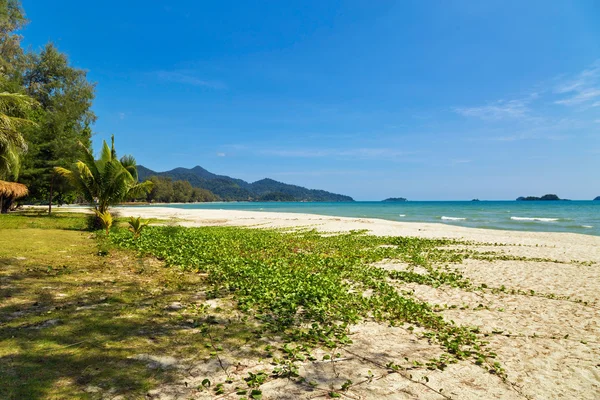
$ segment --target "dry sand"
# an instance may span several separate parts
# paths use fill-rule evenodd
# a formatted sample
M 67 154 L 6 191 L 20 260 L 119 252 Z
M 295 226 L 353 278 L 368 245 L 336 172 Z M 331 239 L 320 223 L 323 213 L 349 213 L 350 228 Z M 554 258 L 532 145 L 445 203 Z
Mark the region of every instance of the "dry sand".
M 469 260 L 456 266 L 463 274 L 474 282 L 497 287 L 501 285 L 526 292 L 534 291 L 536 295 L 473 292 L 450 288 L 436 288 L 414 284 L 409 286 L 418 298 L 431 303 L 458 306 L 442 312 L 444 317 L 457 323 L 481 327 L 481 331 L 490 333 L 489 340 L 508 376 L 506 381 L 467 361 L 452 365 L 443 371 L 414 370 L 412 380 L 408 374 L 387 374 L 385 363 L 401 361 L 404 357 L 427 359 L 440 354 L 440 348 L 404 329 L 368 322 L 353 326 L 353 344 L 340 351 L 342 358 L 336 362 L 305 362 L 300 373 L 321 386 L 333 383 L 336 389 L 348 378 L 356 384 L 342 397 L 356 399 L 444 399 L 600 399 L 600 237 L 566 233 L 519 232 L 465 228 L 441 224 L 395 222 L 375 219 L 331 217 L 305 214 L 219 210 L 188 210 L 160 207 L 123 207 L 115 209 L 123 216 L 140 216 L 147 218 L 177 219 L 184 226 L 312 227 L 324 232 L 335 232 L 365 229 L 376 235 L 458 238 L 476 242 L 472 247 L 485 251 L 556 260 L 539 262 L 525 261 L 489 261 Z M 149 394 L 150 398 L 212 398 L 208 392 L 199 393 L 189 389 L 209 375 L 213 381 L 226 378 L 221 369 L 212 362 L 188 366 L 180 382 L 156 389 Z M 314 391 L 284 379 L 277 379 L 262 385 L 263 399 L 291 399 L 326 398 L 328 393 L 318 390 Z M 268 363 L 244 357 L 244 348 L 232 352 L 228 361 L 240 375 L 247 376 L 248 371 L 270 370 Z M 405 268 L 401 263 L 385 262 L 377 266 L 388 269 Z M 554 294 L 562 299 L 551 299 L 537 294 Z M 489 246 L 480 243 L 500 243 L 508 246 Z M 221 398 L 239 398 L 227 395 Z M 573 300 L 586 301 L 587 305 Z

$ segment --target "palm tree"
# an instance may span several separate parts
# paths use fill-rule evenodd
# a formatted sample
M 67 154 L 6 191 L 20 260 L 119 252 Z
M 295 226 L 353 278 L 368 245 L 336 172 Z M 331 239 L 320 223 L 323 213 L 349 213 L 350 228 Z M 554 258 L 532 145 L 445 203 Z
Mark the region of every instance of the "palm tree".
M 55 167 L 56 172 L 69 180 L 78 190 L 86 200 L 90 202 L 99 213 L 105 214 L 110 206 L 119 203 L 128 198 L 135 197 L 150 191 L 153 184 L 149 180 L 139 184 L 135 159 L 131 156 L 124 156 L 119 160 L 115 151 L 113 135 L 111 147 L 104 140 L 100 158 L 96 161 L 91 151 L 80 142 L 83 152 L 83 159 L 76 162 L 70 170 L 60 167 Z
M 33 106 L 36 102 L 31 98 L 25 95 L 13 93 L 2 92 L 0 95 L 0 178 L 17 177 L 20 164 L 20 155 L 27 151 L 27 145 L 20 131 L 25 125 L 35 125 L 35 123 L 25 118 L 27 113 Z

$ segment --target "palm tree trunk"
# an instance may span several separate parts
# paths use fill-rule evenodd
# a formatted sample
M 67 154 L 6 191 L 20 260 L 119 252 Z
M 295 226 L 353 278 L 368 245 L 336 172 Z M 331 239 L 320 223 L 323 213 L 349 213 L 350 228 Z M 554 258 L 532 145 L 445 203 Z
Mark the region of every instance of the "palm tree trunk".
M 52 211 L 53 192 L 54 180 L 54 172 L 52 172 L 50 185 L 49 198 L 49 203 L 48 214 L 50 215 Z

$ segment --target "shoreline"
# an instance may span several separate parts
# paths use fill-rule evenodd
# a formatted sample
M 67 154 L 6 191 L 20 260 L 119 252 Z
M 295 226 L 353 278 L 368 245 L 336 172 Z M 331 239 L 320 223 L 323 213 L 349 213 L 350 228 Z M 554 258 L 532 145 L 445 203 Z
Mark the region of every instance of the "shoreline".
M 122 203 L 115 207 L 121 209 L 132 209 L 144 212 L 159 210 L 178 210 L 184 214 L 190 211 L 209 212 L 255 212 L 298 216 L 304 220 L 308 216 L 317 216 L 357 220 L 378 220 L 406 223 L 430 224 L 476 229 L 513 232 L 560 233 L 570 233 L 582 235 L 600 237 L 600 219 L 592 208 L 586 205 L 583 212 L 578 208 L 566 210 L 549 208 L 540 211 L 536 207 L 516 208 L 496 205 L 489 209 L 469 206 L 471 202 L 463 202 L 468 206 L 456 208 L 450 205 L 442 207 L 432 206 L 412 208 L 380 207 L 372 207 L 368 201 L 364 207 L 337 207 L 333 204 L 300 206 L 296 202 L 292 205 L 273 205 L 269 203 L 235 203 L 239 206 L 231 203 L 222 202 L 218 203 L 172 203 L 158 204 L 136 203 Z M 88 207 L 83 205 L 65 205 L 60 208 L 82 209 Z M 39 206 L 25 206 L 33 209 Z M 170 216 L 173 211 L 166 211 Z
M 596 236 L 600 236 L 600 219 L 593 201 L 574 202 L 570 205 L 560 205 L 549 202 L 542 204 L 524 204 L 533 202 L 499 201 L 490 201 L 484 206 L 467 202 L 437 201 L 396 204 L 376 202 L 334 203 L 242 203 L 230 204 L 226 203 L 184 204 L 175 203 L 150 205 L 149 207 L 159 207 L 189 209 L 215 209 L 249 211 L 261 211 L 323 215 L 328 216 L 359 218 L 374 218 L 402 222 L 441 223 L 472 228 L 518 231 L 549 232 L 569 232 Z
M 110 209 L 123 217 L 137 217 L 167 220 L 177 219 L 180 225 L 188 227 L 211 226 L 240 226 L 244 227 L 277 228 L 313 227 L 322 232 L 347 232 L 353 230 L 366 230 L 371 234 L 383 236 L 411 236 L 427 238 L 439 238 L 460 239 L 481 242 L 536 246 L 534 245 L 555 246 L 566 244 L 570 247 L 597 247 L 595 259 L 600 263 L 600 236 L 581 233 L 514 230 L 468 227 L 436 222 L 395 221 L 381 218 L 347 217 L 305 213 L 270 211 L 225 210 L 221 209 L 188 209 L 155 205 L 134 206 L 115 206 Z M 65 205 L 54 208 L 55 211 L 68 212 L 80 212 L 89 210 L 89 206 Z M 48 209 L 44 206 L 26 206 L 25 209 Z
M 123 217 L 136 217 L 161 219 L 165 220 L 176 219 L 183 226 L 239 226 L 261 228 L 301 228 L 311 227 L 323 232 L 346 232 L 354 230 L 366 230 L 371 234 L 383 236 L 411 236 L 427 238 L 442 238 L 459 239 L 481 243 L 496 243 L 507 245 L 528 247 L 528 251 L 519 253 L 535 253 L 537 257 L 554 257 L 558 259 L 568 261 L 572 260 L 600 262 L 600 237 L 578 233 L 552 232 L 514 231 L 465 227 L 438 223 L 403 222 L 372 218 L 360 218 L 329 216 L 315 214 L 289 213 L 265 211 L 186 209 L 153 206 L 151 207 L 114 207 L 113 210 Z M 544 248 L 543 253 L 539 248 Z

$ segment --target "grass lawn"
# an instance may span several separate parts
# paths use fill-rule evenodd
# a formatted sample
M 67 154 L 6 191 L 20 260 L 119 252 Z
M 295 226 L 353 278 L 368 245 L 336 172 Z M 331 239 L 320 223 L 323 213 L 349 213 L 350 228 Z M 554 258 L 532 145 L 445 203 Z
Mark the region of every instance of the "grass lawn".
M 162 267 L 161 262 L 136 257 L 133 253 L 114 249 L 106 256 L 100 256 L 98 243 L 93 234 L 85 230 L 85 215 L 55 213 L 51 218 L 42 214 L 29 213 L 22 215 L 0 215 L 0 399 L 71 398 L 101 398 L 100 393 L 126 394 L 126 398 L 139 398 L 160 382 L 168 382 L 175 371 L 170 365 L 170 357 L 187 358 L 203 358 L 211 352 L 172 303 L 185 302 L 196 295 L 203 276 Z M 225 340 L 245 342 L 244 334 L 232 324 L 228 330 L 219 335 Z M 157 354 L 164 358 L 152 358 Z

